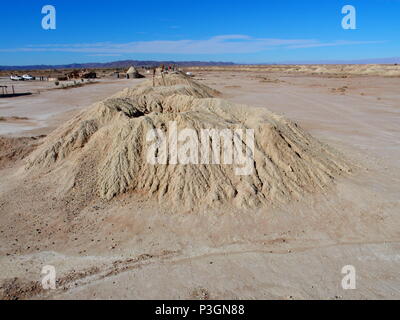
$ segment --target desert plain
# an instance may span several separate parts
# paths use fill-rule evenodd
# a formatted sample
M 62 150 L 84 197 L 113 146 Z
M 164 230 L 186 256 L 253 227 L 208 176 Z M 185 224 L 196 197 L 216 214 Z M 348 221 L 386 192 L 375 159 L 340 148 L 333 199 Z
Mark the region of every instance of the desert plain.
M 102 79 L 90 85 L 63 90 L 50 85 L 23 84 L 33 95 L 0 100 L 0 298 L 5 299 L 400 299 L 400 75 L 398 66 L 286 66 L 260 67 L 187 68 L 195 77 L 184 81 L 194 85 L 195 102 L 168 96 L 161 80 L 155 93 L 162 109 L 139 110 L 143 121 L 139 123 L 132 114 L 132 102 L 125 111 L 116 104 L 97 104 L 110 96 L 137 102 L 155 88 L 139 87 L 152 80 Z M 291 194 L 269 198 L 262 186 L 252 192 L 236 190 L 244 198 L 236 203 L 236 194 L 211 202 L 207 201 L 229 175 L 223 168 L 221 180 L 212 172 L 204 178 L 207 187 L 193 200 L 204 199 L 193 206 L 180 205 L 180 197 L 153 197 L 140 180 L 131 188 L 132 180 L 160 179 L 157 172 L 143 172 L 142 176 L 132 177 L 132 171 L 126 172 L 120 159 L 132 152 L 126 142 L 131 132 L 126 133 L 128 124 L 137 135 L 146 123 L 178 115 L 190 123 L 196 122 L 188 116 L 191 110 L 176 106 L 181 100 L 194 108 L 192 116 L 217 109 L 221 118 L 228 122 L 234 120 L 244 126 L 271 117 L 272 130 L 282 127 L 282 140 L 287 141 L 286 133 L 306 137 L 316 149 L 310 149 L 312 156 L 298 157 L 309 166 L 299 165 L 298 170 L 307 170 L 284 189 Z M 199 171 L 183 170 L 177 175 L 167 171 L 162 175 L 170 178 L 171 184 L 164 193 L 169 194 L 180 181 L 190 189 L 197 183 L 190 178 Z M 42 267 L 54 266 L 57 272 L 56 290 L 42 289 Z M 356 271 L 356 289 L 344 290 L 342 267 L 352 265 Z M 296 157 L 288 154 L 289 170 L 277 169 L 283 176 L 265 176 L 273 180 L 291 183 L 290 174 Z M 278 134 L 276 144 L 270 147 L 268 139 L 256 140 L 261 150 L 283 150 Z M 218 91 L 217 98 L 227 102 L 213 104 L 206 87 Z M 124 178 L 119 183 L 107 169 L 114 165 Z M 94 183 L 86 173 L 105 172 Z M 107 155 L 116 143 L 122 148 L 116 156 Z M 103 151 L 95 149 L 102 141 L 109 144 Z M 254 196 L 254 202 L 246 203 L 247 194 Z M 75 137 L 74 130 L 82 127 L 83 133 Z M 99 110 L 106 114 L 93 122 Z M 96 159 L 106 157 L 99 167 Z M 184 96 L 186 91 L 179 87 L 179 94 Z M 274 153 L 278 159 L 287 153 Z M 268 184 L 261 174 L 259 180 Z

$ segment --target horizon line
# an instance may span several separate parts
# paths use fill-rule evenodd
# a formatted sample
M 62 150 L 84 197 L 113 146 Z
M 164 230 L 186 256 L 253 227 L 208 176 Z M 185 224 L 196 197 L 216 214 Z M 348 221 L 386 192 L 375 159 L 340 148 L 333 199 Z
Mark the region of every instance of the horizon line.
M 383 64 L 395 64 L 400 63 L 400 57 L 389 57 L 385 58 L 348 59 L 338 60 L 333 59 L 327 60 L 310 60 L 288 61 L 264 62 L 251 63 L 245 62 L 222 61 L 204 60 L 176 60 L 172 59 L 158 60 L 142 60 L 128 59 L 103 62 L 75 62 L 69 63 L 47 64 L 16 65 L 0 65 L 0 69 L 3 70 L 11 68 L 47 67 L 55 68 L 65 68 L 72 67 L 75 65 L 98 65 L 99 69 L 103 65 L 119 63 L 135 63 L 140 66 L 140 63 L 151 64 L 165 63 L 186 64 L 213 64 L 213 66 L 223 65 L 227 64 L 237 66 L 246 65 L 246 66 L 269 65 L 322 65 L 333 64 L 346 65 L 353 64 L 351 65 Z

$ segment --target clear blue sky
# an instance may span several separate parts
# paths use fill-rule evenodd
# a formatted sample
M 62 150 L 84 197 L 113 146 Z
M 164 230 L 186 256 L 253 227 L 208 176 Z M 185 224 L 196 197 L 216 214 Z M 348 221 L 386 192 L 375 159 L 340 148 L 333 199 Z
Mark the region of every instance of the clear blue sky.
M 242 63 L 270 63 L 288 61 L 352 60 L 357 59 L 400 57 L 400 0 L 222 0 L 170 0 L 166 1 L 124 0 L 81 0 L 13 0 L 2 1 L 0 9 L 0 65 L 59 64 L 78 62 L 101 62 L 130 59 L 145 60 L 173 60 L 230 61 Z M 41 26 L 41 9 L 46 4 L 54 5 L 57 11 L 57 30 L 43 30 Z M 341 28 L 342 7 L 348 4 L 355 6 L 357 13 L 357 30 L 345 30 Z

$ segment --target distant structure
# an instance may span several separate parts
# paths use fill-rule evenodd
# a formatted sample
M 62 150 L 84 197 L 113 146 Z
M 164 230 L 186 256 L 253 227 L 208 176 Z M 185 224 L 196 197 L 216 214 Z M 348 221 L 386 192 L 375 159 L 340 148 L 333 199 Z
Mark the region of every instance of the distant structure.
M 69 80 L 72 79 L 93 79 L 97 78 L 97 74 L 96 73 L 92 71 L 85 70 L 77 71 L 79 70 L 75 70 L 73 71 L 66 74 L 66 75 Z
M 66 81 L 68 80 L 68 76 L 67 76 L 63 74 L 49 74 L 47 78 L 47 81 L 53 82 L 56 81 Z
M 96 79 L 97 77 L 97 76 L 96 72 L 90 71 L 83 71 L 80 75 L 81 78 L 84 79 Z
M 73 70 L 73 71 L 66 73 L 53 73 L 48 75 L 47 80 L 48 81 L 63 81 L 79 79 L 96 79 L 97 77 L 97 73 L 92 71 L 86 70 Z
M 9 98 L 21 96 L 29 95 L 33 94 L 29 92 L 21 93 L 16 93 L 13 85 L 12 87 L 11 85 L 12 93 L 8 93 L 8 86 L 0 86 L 1 90 L 0 98 Z
M 129 79 L 137 79 L 144 78 L 144 76 L 140 74 L 137 70 L 137 69 L 132 66 L 131 66 L 126 73 L 126 78 Z
M 9 87 L 5 86 L 0 86 L 0 87 L 2 90 L 2 94 L 0 95 L 4 95 L 8 94 L 7 89 Z

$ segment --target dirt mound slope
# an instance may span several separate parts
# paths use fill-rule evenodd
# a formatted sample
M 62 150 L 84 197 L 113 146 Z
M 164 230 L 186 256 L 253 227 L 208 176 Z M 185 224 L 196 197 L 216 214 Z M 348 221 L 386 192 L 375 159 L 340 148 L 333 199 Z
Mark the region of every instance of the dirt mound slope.
M 236 207 L 250 207 L 269 206 L 300 198 L 306 193 L 321 190 L 330 184 L 335 177 L 351 169 L 338 153 L 315 139 L 294 123 L 265 109 L 236 105 L 224 100 L 213 97 L 217 92 L 179 73 L 156 78 L 154 87 L 152 79 L 135 88 L 127 89 L 112 97 L 90 107 L 48 136 L 43 144 L 27 159 L 26 170 L 30 173 L 64 171 L 69 185 L 64 188 L 68 193 L 95 187 L 98 196 L 106 200 L 128 192 L 139 194 L 150 199 L 156 199 L 162 204 L 193 208 L 203 206 L 230 204 Z M 167 141 L 159 139 L 163 136 L 167 137 Z
M 0 169 L 10 166 L 14 165 L 17 161 L 25 159 L 39 144 L 42 137 L 18 138 L 0 137 Z
M 210 98 L 220 95 L 218 91 L 196 82 L 190 78 L 180 73 L 174 73 L 155 77 L 154 79 L 148 80 L 134 88 L 128 88 L 113 96 L 113 98 L 132 98 L 149 95 L 149 93 L 153 94 L 157 93 L 164 96 L 168 96 L 174 94 L 179 94 L 193 96 L 199 98 Z

